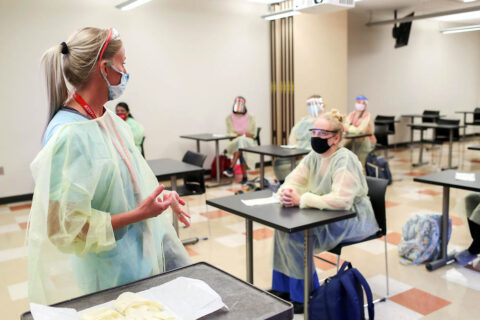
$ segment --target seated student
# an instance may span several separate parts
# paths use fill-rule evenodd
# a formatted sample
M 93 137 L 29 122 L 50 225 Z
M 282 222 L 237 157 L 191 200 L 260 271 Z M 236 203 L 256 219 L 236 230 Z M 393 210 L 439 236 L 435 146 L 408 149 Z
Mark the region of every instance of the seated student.
M 308 110 L 308 115 L 304 117 L 293 126 L 289 138 L 289 145 L 302 149 L 311 149 L 310 138 L 311 140 L 311 134 L 310 130 L 313 126 L 319 115 L 323 113 L 325 109 L 324 110 L 323 98 L 318 95 L 313 95 L 307 99 L 306 103 Z M 291 171 L 291 160 L 288 158 L 276 158 L 273 163 L 273 167 L 276 178 L 283 183 L 286 177 Z
M 223 172 L 223 174 L 229 177 L 233 177 L 234 173 L 233 169 L 239 159 L 240 160 L 242 172 L 242 184 L 246 183 L 248 179 L 247 174 L 247 166 L 254 169 L 255 163 L 255 158 L 250 152 L 244 155 L 239 150 L 240 148 L 251 147 L 256 145 L 255 139 L 257 130 L 254 116 L 247 114 L 246 102 L 245 98 L 241 96 L 237 96 L 234 101 L 232 113 L 231 115 L 227 116 L 226 120 L 227 134 L 236 136 L 227 147 L 227 153 L 233 156 L 232 166 Z
M 343 131 L 343 117 L 336 109 L 319 116 L 312 130 L 311 145 L 313 149 L 287 177 L 279 192 L 281 204 L 286 207 L 297 206 L 301 208 L 311 208 L 341 210 L 354 210 L 358 215 L 354 218 L 341 221 L 318 227 L 312 228 L 313 244 L 315 251 L 325 251 L 333 248 L 343 241 L 361 240 L 375 233 L 378 227 L 370 201 L 367 195 L 368 189 L 365 177 L 356 156 L 348 149 L 340 147 Z M 291 234 L 275 230 L 272 288 L 272 292 L 282 297 L 293 301 L 295 313 L 302 313 L 304 297 L 303 292 L 304 280 L 304 231 Z M 319 287 L 318 278 L 314 272 L 313 290 Z
M 469 229 L 473 240 L 469 248 L 455 255 L 458 264 L 465 266 L 475 259 L 480 253 L 480 193 L 470 193 L 465 199 L 467 218 Z
M 354 149 L 362 165 L 365 165 L 365 161 L 367 156 L 374 148 L 376 141 L 374 134 L 374 130 L 373 123 L 371 119 L 371 114 L 366 110 L 368 103 L 366 96 L 356 96 L 355 110 L 348 115 L 345 125 L 345 131 L 350 134 L 364 134 L 368 133 L 372 136 L 357 139 L 353 139 L 345 142 L 344 146 L 350 150 Z
M 143 126 L 138 122 L 134 119 L 130 111 L 128 104 L 124 102 L 119 102 L 116 107 L 116 114 L 121 118 L 126 121 L 130 128 L 132 132 L 135 144 L 139 150 L 143 155 L 142 144 L 145 137 L 145 132 Z

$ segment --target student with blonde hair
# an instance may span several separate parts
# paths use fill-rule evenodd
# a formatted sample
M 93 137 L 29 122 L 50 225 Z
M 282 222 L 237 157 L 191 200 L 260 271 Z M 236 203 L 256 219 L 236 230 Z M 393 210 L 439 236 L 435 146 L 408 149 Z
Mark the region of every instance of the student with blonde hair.
M 302 208 L 311 208 L 337 210 L 354 210 L 358 215 L 354 218 L 345 220 L 313 228 L 311 232 L 313 236 L 313 246 L 316 251 L 325 251 L 333 248 L 343 241 L 350 241 L 363 239 L 375 233 L 378 229 L 371 204 L 367 195 L 368 189 L 365 177 L 357 157 L 349 150 L 340 146 L 344 129 L 343 122 L 343 117 L 336 109 L 319 116 L 312 130 L 311 145 L 313 149 L 288 176 L 278 192 L 281 204 L 287 207 L 298 206 Z M 296 313 L 303 313 L 303 300 L 304 268 L 303 264 L 304 244 L 304 231 L 291 234 L 275 230 L 274 245 L 274 254 L 272 288 L 273 293 L 293 301 Z M 315 272 L 313 289 L 318 288 L 318 278 Z
M 119 97 L 125 89 L 129 76 L 125 68 L 125 49 L 116 29 L 83 28 L 72 35 L 67 41 L 54 46 L 46 52 L 43 57 L 48 93 L 49 123 L 44 135 L 43 148 L 31 165 L 35 186 L 28 231 L 28 288 L 30 301 L 47 304 L 120 285 L 189 264 L 190 260 L 171 223 L 170 208 L 179 220 L 189 225 L 188 216 L 181 207 L 184 203 L 175 192 L 164 191 L 164 187 L 158 185 L 157 179 L 136 147 L 129 126 L 114 113 L 104 108 L 105 102 Z

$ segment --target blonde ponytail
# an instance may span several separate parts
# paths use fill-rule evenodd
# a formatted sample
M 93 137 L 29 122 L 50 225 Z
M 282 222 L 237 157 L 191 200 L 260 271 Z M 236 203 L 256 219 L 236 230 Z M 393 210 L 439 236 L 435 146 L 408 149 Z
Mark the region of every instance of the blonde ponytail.
M 49 110 L 49 122 L 69 97 L 69 89 L 67 83 L 76 90 L 86 84 L 95 70 L 103 47 L 112 31 L 115 31 L 113 36 L 104 50 L 102 58 L 106 60 L 112 59 L 114 55 L 120 51 L 122 43 L 115 29 L 103 29 L 87 27 L 79 30 L 72 35 L 67 42 L 52 47 L 43 54 L 42 61 L 45 73 L 47 94 Z
M 61 53 L 62 47 L 61 45 L 56 45 L 46 51 L 42 57 L 42 62 L 44 69 L 47 93 L 47 98 L 49 109 L 49 121 L 51 120 L 58 110 L 68 98 L 68 91 L 63 71 L 63 54 Z

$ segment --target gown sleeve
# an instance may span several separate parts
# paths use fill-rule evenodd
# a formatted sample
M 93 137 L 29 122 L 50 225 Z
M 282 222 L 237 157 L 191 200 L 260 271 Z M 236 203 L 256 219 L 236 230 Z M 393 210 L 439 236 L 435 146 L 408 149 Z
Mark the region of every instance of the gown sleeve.
M 349 210 L 352 206 L 356 195 L 360 194 L 360 189 L 362 188 L 362 184 L 358 177 L 354 173 L 354 162 L 352 158 L 348 157 L 340 160 L 336 162 L 332 162 L 327 170 L 333 170 L 332 177 L 333 177 L 332 182 L 331 192 L 323 195 L 319 195 L 308 192 L 301 195 L 300 208 L 312 208 L 336 210 Z
M 89 148 L 81 144 L 78 139 L 69 135 L 67 130 L 63 134 L 52 152 L 51 175 L 49 183 L 49 200 L 47 220 L 47 232 L 49 240 L 61 251 L 65 253 L 73 253 L 79 256 L 83 256 L 88 252 L 100 252 L 110 250 L 116 246 L 110 213 L 97 210 L 91 207 L 91 203 L 101 171 L 100 167 L 95 169 L 94 165 L 88 157 Z

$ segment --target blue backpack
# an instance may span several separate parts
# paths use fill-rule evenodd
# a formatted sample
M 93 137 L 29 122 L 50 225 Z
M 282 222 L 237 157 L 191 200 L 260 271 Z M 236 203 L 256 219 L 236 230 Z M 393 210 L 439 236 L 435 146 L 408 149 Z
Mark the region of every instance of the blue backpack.
M 366 159 L 365 165 L 366 175 L 372 177 L 383 179 L 389 180 L 389 186 L 392 182 L 392 175 L 388 163 L 383 156 L 378 156 L 373 153 L 369 153 Z
M 370 287 L 365 279 L 357 269 L 353 268 L 349 262 L 345 261 L 336 275 L 327 279 L 324 284 L 314 291 L 310 298 L 309 311 L 309 320 L 319 320 L 323 319 L 334 320 L 356 320 L 365 319 L 364 300 L 363 290 L 365 290 L 368 306 L 368 318 L 374 320 L 374 309 L 372 293 Z

